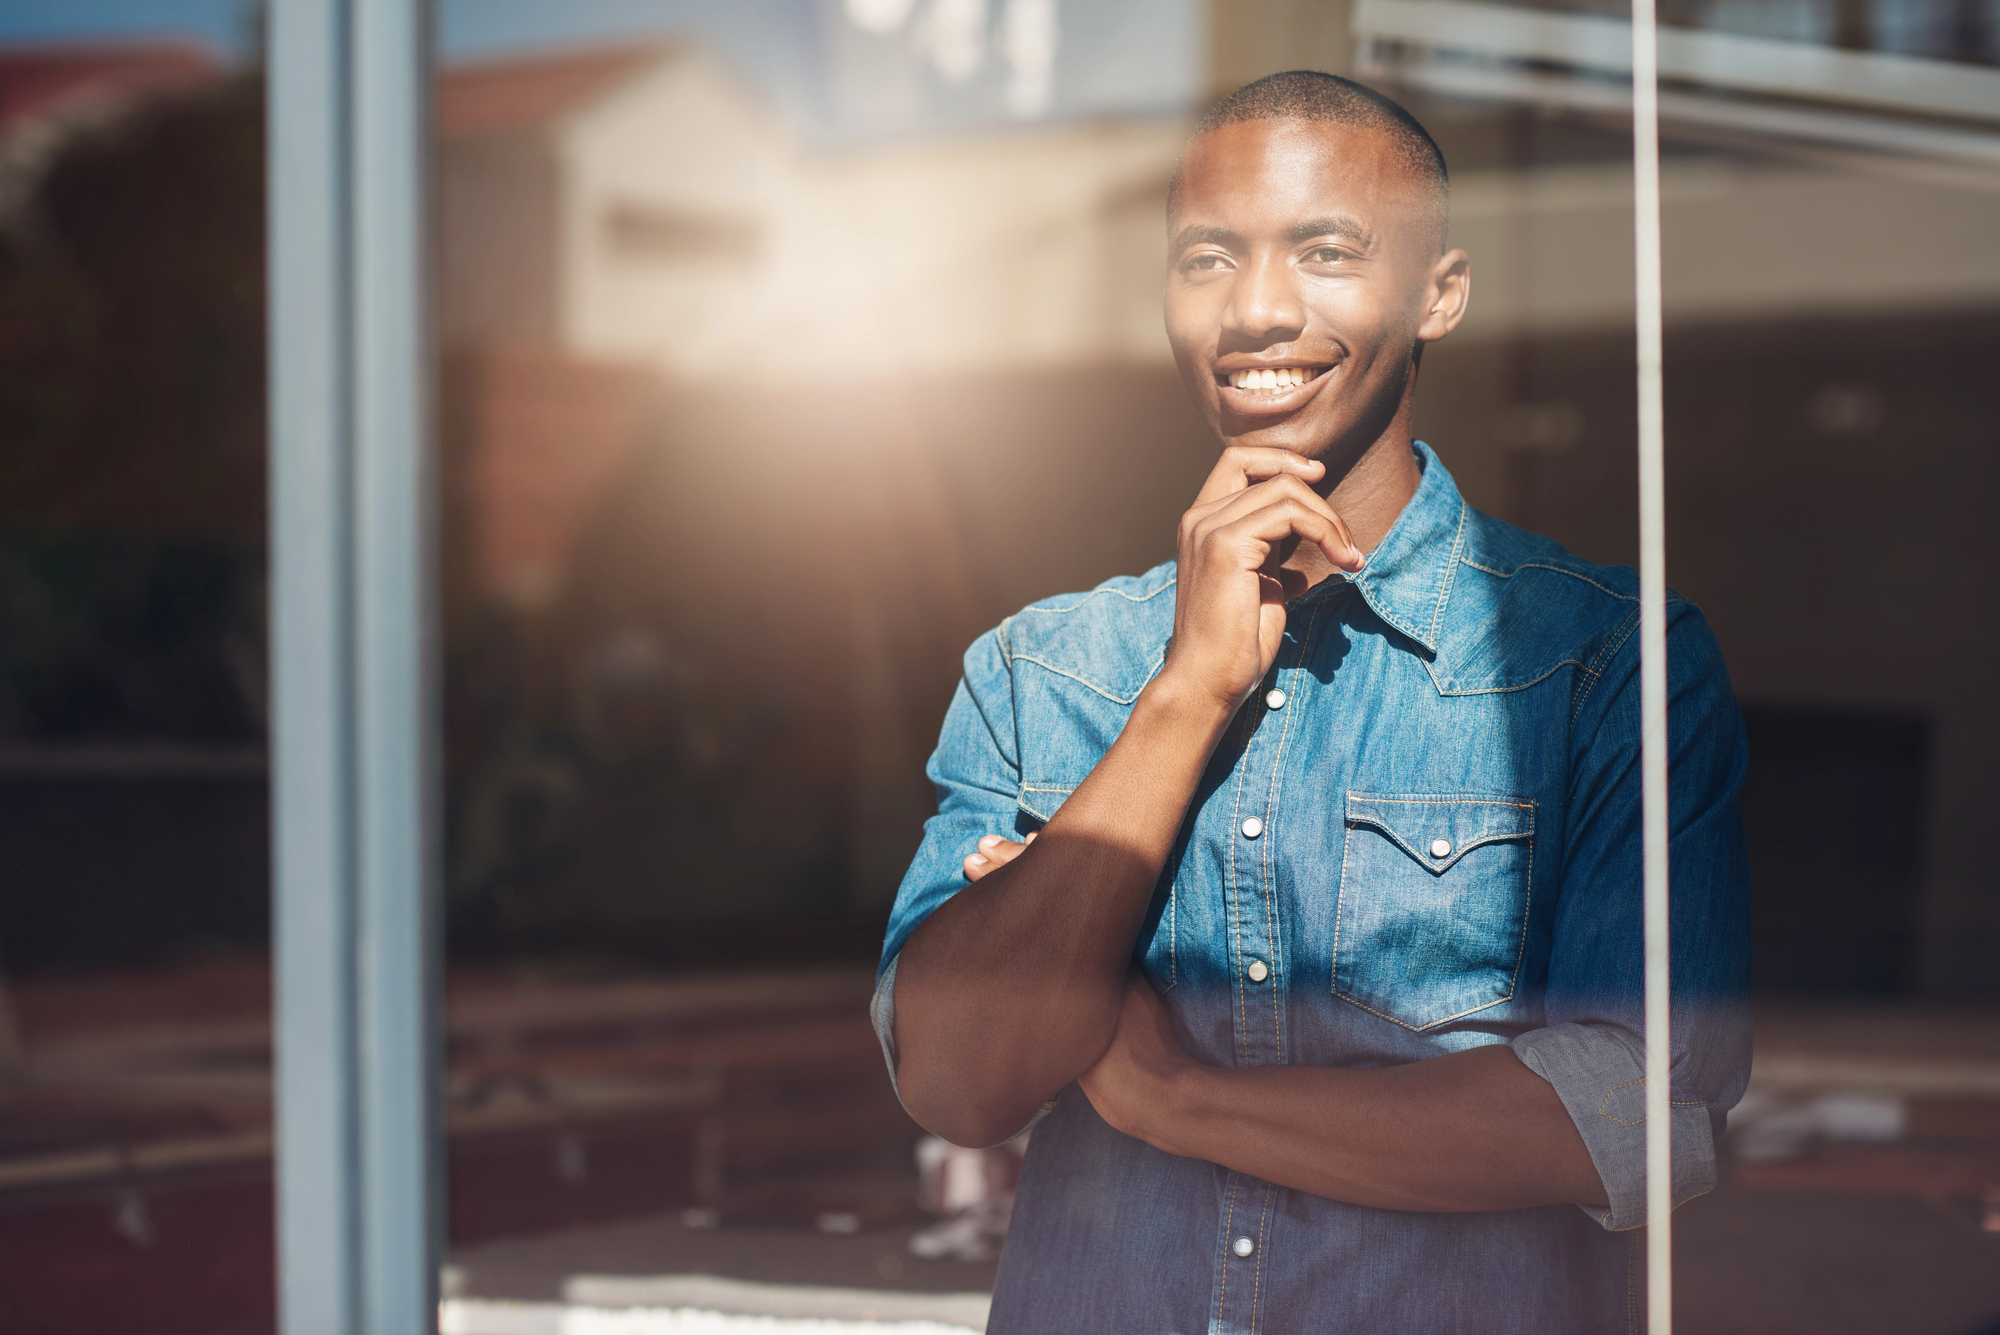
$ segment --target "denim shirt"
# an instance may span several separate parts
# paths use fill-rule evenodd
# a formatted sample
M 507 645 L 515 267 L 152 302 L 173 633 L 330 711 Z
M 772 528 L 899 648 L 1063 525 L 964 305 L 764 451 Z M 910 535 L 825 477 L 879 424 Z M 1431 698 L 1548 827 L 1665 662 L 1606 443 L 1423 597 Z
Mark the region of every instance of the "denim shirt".
M 1434 453 L 1418 443 L 1419 490 L 1357 576 L 1335 575 L 1289 603 L 1286 634 L 1272 670 L 1218 746 L 1184 821 L 1134 950 L 1196 1058 L 1210 1064 L 1381 1067 L 1504 1042 L 1555 1088 L 1594 1160 L 1611 1203 L 1461 1214 L 1401 1212 L 1337 1202 L 1157 1149 L 1108 1127 L 1074 1084 L 1047 1106 L 1033 1129 L 988 1329 L 996 1335 L 1312 1332 L 1601 1332 L 1639 1328 L 1632 1229 L 1644 1222 L 1639 607 L 1634 573 L 1596 565 L 1468 507 Z M 894 1078 L 894 967 L 901 945 L 932 909 L 965 886 L 960 862 L 987 833 L 1019 838 L 1048 820 L 1116 740 L 1142 687 L 1161 669 L 1173 621 L 1172 564 L 1028 607 L 973 644 L 929 769 L 941 800 L 892 910 L 874 1011 Z M 1747 750 L 1717 643 L 1698 610 L 1669 597 L 1673 1194 L 1679 1202 L 1714 1185 L 1714 1139 L 1748 1080 L 1748 882 L 1736 805 Z

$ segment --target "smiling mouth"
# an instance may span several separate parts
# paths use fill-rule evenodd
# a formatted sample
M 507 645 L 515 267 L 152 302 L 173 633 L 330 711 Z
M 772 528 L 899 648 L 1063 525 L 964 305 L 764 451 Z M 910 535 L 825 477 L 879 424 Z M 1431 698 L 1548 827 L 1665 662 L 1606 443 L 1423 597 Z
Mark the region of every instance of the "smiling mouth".
M 1251 394 L 1279 395 L 1313 381 L 1331 368 L 1326 366 L 1282 366 L 1238 370 L 1227 373 L 1224 381 L 1229 387 Z

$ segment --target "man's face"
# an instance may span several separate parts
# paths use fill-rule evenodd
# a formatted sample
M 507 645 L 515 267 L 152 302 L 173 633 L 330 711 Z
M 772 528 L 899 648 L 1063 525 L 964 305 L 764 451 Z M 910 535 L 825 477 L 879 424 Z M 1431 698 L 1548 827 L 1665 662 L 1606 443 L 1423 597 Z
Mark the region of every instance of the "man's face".
M 1325 122 L 1255 120 L 1224 125 L 1192 142 L 1183 157 L 1169 240 L 1166 323 L 1181 375 L 1223 443 L 1283 447 L 1341 469 L 1385 431 L 1403 399 L 1416 340 L 1442 334 L 1435 316 L 1439 201 L 1399 164 L 1386 134 Z

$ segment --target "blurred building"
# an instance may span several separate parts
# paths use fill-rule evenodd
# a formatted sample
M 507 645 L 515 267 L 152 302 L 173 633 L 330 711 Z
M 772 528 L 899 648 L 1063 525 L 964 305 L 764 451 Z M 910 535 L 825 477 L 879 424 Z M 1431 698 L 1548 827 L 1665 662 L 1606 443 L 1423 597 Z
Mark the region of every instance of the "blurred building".
M 1083 363 L 1160 362 L 1168 356 L 1157 313 L 1164 189 L 1185 127 L 1179 120 L 1128 120 L 885 144 L 810 147 L 756 91 L 700 45 L 679 43 L 586 51 L 452 68 L 439 83 L 444 334 L 479 383 L 465 407 L 478 422 L 479 556 L 487 587 L 533 600 L 550 586 L 567 549 L 556 514 L 572 518 L 635 427 L 636 373 L 690 389 L 764 396 L 813 386 L 969 371 L 989 374 Z
M 807 137 L 715 56 L 678 42 L 460 66 L 441 82 L 444 327 L 456 354 L 467 517 L 480 588 L 517 606 L 544 605 L 576 578 L 633 606 L 646 560 L 698 571 L 716 483 L 689 460 L 742 448 L 789 480 L 810 459 L 817 506 L 794 489 L 777 526 L 805 526 L 832 551 L 845 714 L 881 779 L 842 780 L 850 793 L 895 788 L 861 901 L 877 902 L 924 805 L 917 770 L 959 644 L 1020 602 L 1157 561 L 1206 447 L 1175 386 L 1159 322 L 1163 192 L 1188 121 L 1179 113 L 868 140 Z M 1980 366 L 1993 352 L 2000 298 L 1991 143 L 1977 120 L 2000 80 L 1978 31 L 1951 44 L 1909 25 L 1882 29 L 1903 47 L 1838 53 L 1772 89 L 1705 86 L 1700 61 L 1770 54 L 1750 18 L 1703 14 L 1710 27 L 1669 90 L 1665 192 L 1675 585 L 1710 612 L 1771 761 L 1851 776 L 1825 803 L 1888 811 L 1858 848 L 1829 835 L 1761 875 L 1773 941 L 1763 976 L 1778 987 L 1977 988 L 2000 927 L 2000 886 L 1953 830 L 1976 822 L 1988 788 L 1979 759 L 2000 736 L 1985 690 L 1998 648 L 1980 630 L 1958 649 L 1985 667 L 1958 671 L 1923 653 L 1856 655 L 1840 647 L 1855 599 L 1886 599 L 1944 621 L 1994 575 L 1958 539 L 1991 523 Z M 1630 561 L 1630 145 L 1588 5 L 1431 9 L 1379 0 L 1325 11 L 1259 1 L 1214 9 L 1216 86 L 1299 61 L 1356 69 L 1405 98 L 1438 135 L 1454 168 L 1454 240 L 1476 259 L 1473 313 L 1430 363 L 1421 424 L 1477 503 L 1606 561 Z M 923 588 L 871 516 L 925 512 Z M 1854 561 L 1835 516 L 1866 513 L 1873 555 Z M 671 422 L 672 448 L 634 453 L 654 421 Z M 701 659 L 685 637 L 647 661 Z M 1751 812 L 1752 827 L 1819 817 Z M 1969 479 L 1933 495 L 1934 476 Z
M 809 148 L 756 92 L 700 46 L 676 43 L 453 68 L 441 80 L 442 202 L 446 250 L 443 326 L 450 340 L 539 344 L 579 357 L 638 362 L 689 382 L 806 380 L 1165 356 L 1156 292 L 1164 248 L 1160 203 L 1184 127 L 1177 119 L 1061 125 L 940 140 Z M 783 330 L 782 360 L 773 359 L 772 331 Z
M 751 60 L 679 39 L 448 66 L 437 101 L 448 609 L 451 1216 L 468 1293 L 513 1297 L 545 1230 L 651 1215 L 617 1250 L 597 1231 L 558 1245 L 570 1268 L 853 1283 L 976 1288 L 990 1275 L 921 1273 L 907 1251 L 910 1129 L 862 1017 L 885 904 L 933 801 L 922 771 L 966 642 L 1024 602 L 1158 562 L 1215 448 L 1183 397 L 1159 328 L 1165 188 L 1196 96 L 1299 65 L 1359 74 L 1409 103 L 1452 162 L 1455 238 L 1476 260 L 1471 319 L 1428 357 L 1418 422 L 1476 504 L 1606 562 L 1634 558 L 1629 128 L 1615 59 L 1622 0 L 1214 2 L 821 0 Z M 1993 801 L 1996 553 L 1991 367 L 2000 358 L 1997 13 L 1991 0 L 1662 0 L 1670 28 L 1666 142 L 1670 576 L 1721 635 L 1752 737 L 1744 810 L 1758 893 L 1759 1056 L 1734 1183 L 1686 1215 L 1689 1329 L 1786 1328 L 1810 1299 L 1869 1331 L 1967 1330 L 1993 1309 L 1987 1233 L 2000 1229 L 1993 1015 L 1945 998 L 1995 990 L 2000 884 L 1977 834 Z M 266 775 L 263 753 L 262 90 L 197 47 L 147 44 L 0 51 L 0 1203 L 9 1330 L 262 1330 L 270 1302 Z M 800 1238 L 853 1252 L 803 1269 Z

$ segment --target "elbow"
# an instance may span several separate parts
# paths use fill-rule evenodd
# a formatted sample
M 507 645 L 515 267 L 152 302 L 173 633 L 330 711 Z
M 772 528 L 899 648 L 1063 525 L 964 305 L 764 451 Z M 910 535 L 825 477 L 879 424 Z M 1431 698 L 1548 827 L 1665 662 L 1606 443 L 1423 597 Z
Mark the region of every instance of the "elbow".
M 961 1148 L 982 1149 L 1002 1144 L 1020 1134 L 1030 1119 L 1026 1117 L 1016 1120 L 998 1118 L 971 1110 L 959 1110 L 956 1114 L 936 1118 L 920 1116 L 916 1119 L 925 1130 Z
M 965 1091 L 936 1089 L 906 1071 L 898 1073 L 904 1107 L 924 1130 L 962 1148 L 983 1148 L 1003 1143 L 1020 1134 L 1041 1106 L 1039 1102 L 1024 1105 L 1021 1099 Z

